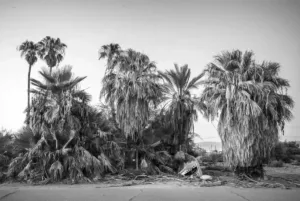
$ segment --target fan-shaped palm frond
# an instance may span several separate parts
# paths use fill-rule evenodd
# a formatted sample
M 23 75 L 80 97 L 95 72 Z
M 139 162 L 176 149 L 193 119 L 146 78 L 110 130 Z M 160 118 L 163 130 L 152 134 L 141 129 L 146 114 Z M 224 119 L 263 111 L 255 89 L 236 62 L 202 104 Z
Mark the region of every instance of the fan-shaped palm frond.
M 48 90 L 52 92 L 52 94 L 59 94 L 65 91 L 71 90 L 73 88 L 80 82 L 86 78 L 87 77 L 74 77 L 72 73 L 72 67 L 68 65 L 54 71 L 52 75 L 51 76 L 50 72 L 46 70 L 40 71 L 41 76 L 42 76 L 45 81 L 44 83 L 41 82 L 35 79 L 31 79 L 31 83 L 35 86 L 41 91 Z

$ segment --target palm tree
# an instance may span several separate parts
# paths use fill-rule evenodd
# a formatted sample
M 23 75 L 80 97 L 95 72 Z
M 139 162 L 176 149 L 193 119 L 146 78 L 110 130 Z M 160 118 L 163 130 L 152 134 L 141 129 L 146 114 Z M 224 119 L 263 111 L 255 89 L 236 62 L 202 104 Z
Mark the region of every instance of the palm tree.
M 114 81 L 114 76 L 113 72 L 115 68 L 119 61 L 119 58 L 122 52 L 123 52 L 121 48 L 118 44 L 114 44 L 112 43 L 108 45 L 103 45 L 99 51 L 99 60 L 107 58 L 107 61 L 105 73 L 104 77 L 102 81 L 103 86 L 101 91 L 100 92 L 100 98 L 105 98 L 107 102 L 110 99 L 109 103 L 111 108 L 112 118 L 116 128 L 118 128 L 116 121 L 115 101 L 113 97 L 111 97 L 111 95 L 110 90 L 105 90 L 112 87 L 111 85 Z
M 11 177 L 17 175 L 25 180 L 27 174 L 41 181 L 43 177 L 53 180 L 61 179 L 65 177 L 69 177 L 73 180 L 79 178 L 85 180 L 87 176 L 98 177 L 107 169 L 108 171 L 115 172 L 108 158 L 103 151 L 104 148 L 92 150 L 90 145 L 94 144 L 93 139 L 95 135 L 105 136 L 102 138 L 107 138 L 106 133 L 104 130 L 108 132 L 110 128 L 106 128 L 106 123 L 101 114 L 95 109 L 88 105 L 91 97 L 85 92 L 78 89 L 78 84 L 86 77 L 74 77 L 70 65 L 56 70 L 51 74 L 47 69 L 40 72 L 44 79 L 44 83 L 34 79 L 31 79 L 32 84 L 37 88 L 30 91 L 35 94 L 32 104 L 30 119 L 30 125 L 34 137 L 39 138 L 35 145 L 31 148 L 22 156 L 15 158 L 11 163 L 8 169 L 8 176 Z M 114 143 L 114 149 L 119 148 Z M 108 142 L 111 146 L 114 142 Z
M 197 89 L 200 83 L 200 79 L 203 75 L 199 75 L 190 80 L 191 72 L 187 65 L 180 67 L 175 63 L 175 70 L 168 70 L 165 72 L 160 72 L 160 74 L 164 79 L 164 89 L 163 108 L 166 114 L 165 115 L 169 120 L 172 126 L 174 133 L 173 140 L 173 144 L 176 145 L 175 152 L 180 151 L 182 148 L 187 149 L 188 137 L 193 127 L 194 121 L 197 120 L 197 114 L 196 109 L 198 104 L 195 97 L 192 97 L 191 90 Z
M 278 77 L 279 64 L 275 63 L 271 63 L 255 64 L 252 51 L 247 51 L 243 54 L 240 50 L 235 50 L 231 52 L 226 51 L 219 55 L 215 56 L 215 62 L 208 65 L 204 72 L 207 77 L 202 82 L 205 88 L 201 97 L 201 101 L 206 104 L 207 108 L 205 112 L 210 120 L 218 119 L 218 130 L 222 143 L 225 160 L 229 166 L 233 168 L 237 174 L 246 174 L 256 176 L 263 176 L 262 161 L 269 157 L 271 149 L 278 139 L 278 134 L 279 128 L 284 126 L 284 122 L 291 119 L 291 113 L 290 109 L 294 106 L 291 98 L 282 92 L 282 89 L 289 87 L 288 81 Z
M 18 52 L 19 50 L 21 53 L 21 57 L 25 57 L 25 59 L 29 65 L 28 73 L 27 86 L 27 116 L 29 115 L 30 101 L 30 84 L 31 70 L 33 65 L 37 62 L 37 58 L 38 46 L 34 42 L 25 40 L 18 48 Z
M 38 125 L 38 129 L 40 129 L 41 123 L 43 124 L 42 129 L 46 129 L 43 131 L 51 134 L 56 143 L 55 149 L 58 150 L 59 148 L 59 139 L 57 138 L 57 134 L 60 135 L 64 130 L 65 125 L 71 130 L 71 134 L 78 130 L 79 125 L 79 121 L 71 112 L 73 98 L 78 97 L 83 101 L 87 100 L 87 101 L 91 98 L 85 94 L 74 91 L 77 84 L 87 77 L 74 77 L 71 70 L 73 68 L 70 66 L 66 66 L 61 69 L 56 70 L 51 76 L 50 71 L 44 70 L 40 72 L 45 81 L 45 84 L 35 79 L 31 79 L 31 82 L 37 89 L 32 90 L 32 92 L 45 97 L 44 106 L 40 107 L 38 104 L 38 108 L 32 108 L 37 110 L 42 109 L 44 112 L 43 116 L 44 122 L 36 122 L 36 116 L 32 116 L 30 121 L 32 126 Z M 37 102 L 43 100 L 38 97 Z M 47 95 L 45 94 L 50 93 Z
M 67 46 L 67 45 L 61 42 L 59 38 L 55 39 L 56 38 L 51 38 L 50 36 L 46 36 L 45 38 L 41 40 L 38 44 L 39 49 L 38 54 L 39 55 L 41 59 L 45 60 L 47 64 L 50 69 L 50 76 L 52 72 L 52 68 L 59 65 L 59 64 L 63 59 L 65 54 L 65 50 Z
M 110 102 L 116 103 L 116 119 L 118 126 L 127 139 L 129 138 L 133 140 L 135 145 L 133 146 L 138 146 L 141 141 L 142 132 L 145 128 L 149 120 L 150 113 L 150 109 L 158 104 L 158 101 L 161 96 L 161 87 L 158 81 L 158 76 L 156 73 L 156 67 L 154 62 L 150 61 L 149 57 L 143 54 L 130 49 L 122 52 L 115 64 L 114 70 L 111 71 L 104 79 L 104 84 L 100 94 L 106 96 L 106 100 Z M 136 167 L 138 170 L 138 151 L 136 147 Z
M 156 68 L 155 63 L 151 61 L 147 56 L 141 53 L 135 51 L 131 49 L 126 51 L 126 55 L 121 58 L 120 66 L 119 70 L 115 75 L 115 85 L 113 91 L 113 95 L 117 101 L 117 120 L 122 129 L 127 137 L 138 138 L 138 136 L 145 127 L 150 115 L 150 108 L 156 106 L 161 95 L 161 87 L 158 82 L 159 78 L 156 73 Z

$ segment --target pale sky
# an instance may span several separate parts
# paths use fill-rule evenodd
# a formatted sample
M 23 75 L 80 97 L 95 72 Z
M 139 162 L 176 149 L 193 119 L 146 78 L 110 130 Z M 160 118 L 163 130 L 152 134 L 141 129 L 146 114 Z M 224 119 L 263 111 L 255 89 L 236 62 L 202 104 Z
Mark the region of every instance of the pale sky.
M 295 0 L 249 1 L 245 0 L 235 1 L 226 0 L 220 1 L 181 1 L 144 0 L 126 1 L 100 1 L 81 0 L 76 1 L 42 0 L 0 0 L 0 89 L 1 93 L 0 102 L 0 126 L 15 131 L 22 127 L 25 116 L 24 110 L 27 104 L 27 79 L 28 65 L 15 48 L 26 40 L 39 41 L 46 36 L 58 37 L 68 45 L 65 58 L 61 65 L 68 64 L 72 65 L 74 73 L 78 76 L 87 76 L 80 86 L 84 89 L 88 87 L 87 91 L 93 96 L 92 104 L 97 104 L 106 62 L 98 60 L 98 50 L 103 45 L 111 43 L 119 43 L 123 49 L 132 48 L 148 55 L 150 59 L 157 62 L 158 69 L 162 70 L 173 68 L 173 63 L 188 64 L 194 76 L 200 73 L 209 62 L 213 61 L 213 56 L 224 50 L 239 49 L 243 51 L 248 50 L 254 50 L 257 62 L 264 60 L 278 62 L 282 65 L 280 75 L 290 81 L 291 87 L 288 93 L 295 99 L 294 120 L 287 124 L 285 135 L 280 139 L 295 140 L 300 140 L 299 133 L 300 107 L 296 104 L 300 102 L 300 69 L 299 63 L 300 53 L 300 1 Z M 198 121 L 195 125 L 195 132 L 199 133 L 205 141 L 219 141 L 218 135 L 213 125 L 200 116 Z M 40 78 L 38 71 L 46 65 L 42 60 L 34 65 L 32 72 L 32 78 Z

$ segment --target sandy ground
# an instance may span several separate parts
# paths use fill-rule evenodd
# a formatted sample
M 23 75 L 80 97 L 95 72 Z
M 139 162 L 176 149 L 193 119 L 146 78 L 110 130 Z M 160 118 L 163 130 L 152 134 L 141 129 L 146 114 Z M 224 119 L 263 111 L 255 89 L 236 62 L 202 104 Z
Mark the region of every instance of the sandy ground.
M 185 200 L 192 201 L 212 201 L 216 200 L 229 201 L 280 201 L 284 200 L 289 201 L 299 200 L 300 194 L 300 189 L 285 190 L 281 189 L 253 189 L 255 188 L 242 189 L 223 186 L 217 187 L 199 187 L 168 185 L 142 185 L 126 187 L 115 187 L 103 188 L 95 184 L 91 184 L 89 185 L 58 185 L 36 186 L 4 186 L 0 187 L 0 200 L 3 201 L 92 201 L 96 200 L 107 201 L 157 201 L 181 201 Z

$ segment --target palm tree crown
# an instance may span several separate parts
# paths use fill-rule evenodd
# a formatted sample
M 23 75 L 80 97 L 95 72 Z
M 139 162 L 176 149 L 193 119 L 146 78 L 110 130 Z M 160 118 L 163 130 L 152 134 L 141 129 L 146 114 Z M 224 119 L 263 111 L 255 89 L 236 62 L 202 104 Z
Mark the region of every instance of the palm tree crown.
M 25 59 L 29 65 L 33 65 L 37 62 L 37 58 L 38 46 L 34 42 L 26 40 L 26 41 L 21 44 L 18 48 L 18 49 L 21 53 L 21 57 L 25 57 Z
M 106 74 L 108 71 L 112 70 L 117 63 L 118 61 L 118 55 L 119 57 L 122 51 L 120 46 L 118 45 L 120 44 L 112 44 L 114 43 L 107 45 L 103 45 L 99 51 L 99 60 L 102 59 L 107 58 Z
M 38 46 L 34 42 L 25 40 L 26 41 L 21 44 L 18 48 L 18 49 L 21 53 L 21 57 L 25 57 L 25 59 L 29 65 L 28 73 L 27 86 L 27 116 L 29 115 L 30 101 L 30 84 L 31 70 L 33 65 L 37 62 L 37 58 Z
M 38 55 L 39 55 L 41 59 L 45 60 L 47 64 L 50 69 L 50 73 L 51 75 L 52 68 L 58 65 L 63 59 L 65 54 L 65 50 L 67 46 L 67 45 L 61 42 L 59 38 L 55 39 L 56 38 L 52 38 L 49 36 L 47 36 L 38 43 L 39 49 Z

